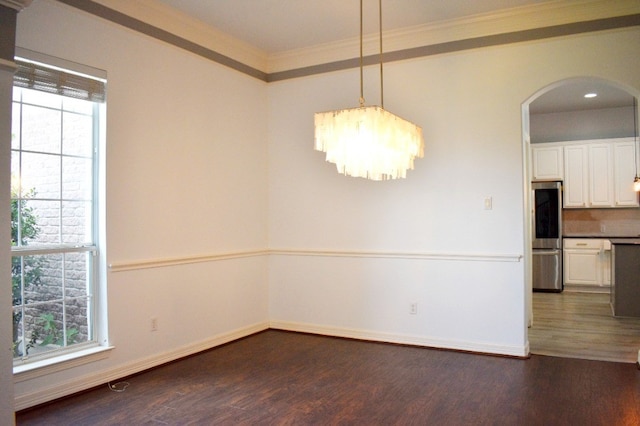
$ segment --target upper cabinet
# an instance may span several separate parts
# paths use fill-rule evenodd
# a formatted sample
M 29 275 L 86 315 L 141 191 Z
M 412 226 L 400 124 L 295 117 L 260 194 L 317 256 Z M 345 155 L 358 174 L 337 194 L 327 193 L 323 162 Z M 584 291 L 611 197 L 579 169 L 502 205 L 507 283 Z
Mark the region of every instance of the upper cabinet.
M 543 144 L 538 146 L 532 144 L 532 150 L 533 180 L 540 181 L 548 181 L 563 180 L 563 147 L 555 145 Z
M 589 151 L 587 145 L 570 145 L 564 147 L 564 162 L 565 172 L 563 190 L 563 204 L 565 208 L 575 207 L 576 208 L 584 208 L 589 206 L 588 175 L 588 158 Z
M 613 145 L 614 169 L 615 176 L 614 181 L 614 201 L 616 207 L 636 207 L 640 206 L 638 195 L 633 189 L 633 182 L 636 172 L 636 150 L 634 146 L 634 141 L 629 141 L 615 142 Z
M 589 191 L 588 206 L 593 208 L 608 207 L 615 207 L 613 196 L 613 184 L 614 178 L 612 158 L 612 143 L 594 143 L 588 145 L 589 161 L 588 173 L 589 185 Z
M 639 207 L 638 193 L 634 192 L 632 187 L 635 174 L 635 152 L 633 138 L 562 142 L 549 144 L 531 145 L 532 180 L 563 180 L 563 204 L 565 208 L 601 208 L 624 207 Z

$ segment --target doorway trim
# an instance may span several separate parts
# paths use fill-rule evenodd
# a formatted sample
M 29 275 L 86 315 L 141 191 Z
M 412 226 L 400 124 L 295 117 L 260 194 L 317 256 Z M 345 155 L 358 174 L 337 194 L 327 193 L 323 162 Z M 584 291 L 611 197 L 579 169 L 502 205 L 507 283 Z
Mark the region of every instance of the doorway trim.
M 530 104 L 544 94 L 570 83 L 587 79 L 598 81 L 626 92 L 638 101 L 640 97 L 640 89 L 609 79 L 595 76 L 582 76 L 570 77 L 553 82 L 537 90 L 521 103 L 522 125 L 523 192 L 524 234 L 524 244 L 523 251 L 524 255 L 525 287 L 525 302 L 526 346 L 531 354 L 528 329 L 533 325 L 532 280 L 532 252 L 531 243 L 532 221 L 532 206 L 531 195 L 532 165 L 530 155 L 531 140 L 530 131 Z M 638 361 L 640 366 L 640 348 L 638 354 Z M 640 117 L 636 117 L 636 122 L 640 124 Z

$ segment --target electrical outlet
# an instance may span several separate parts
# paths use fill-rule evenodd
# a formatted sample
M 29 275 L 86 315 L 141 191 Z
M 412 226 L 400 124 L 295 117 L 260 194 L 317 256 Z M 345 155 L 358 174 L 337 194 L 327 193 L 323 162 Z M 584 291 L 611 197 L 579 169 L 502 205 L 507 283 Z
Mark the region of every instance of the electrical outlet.
M 151 331 L 157 331 L 158 329 L 158 321 L 156 317 L 152 317 L 151 320 Z
M 418 304 L 415 302 L 410 304 L 410 308 L 409 313 L 412 315 L 416 315 L 417 313 L 418 308 Z

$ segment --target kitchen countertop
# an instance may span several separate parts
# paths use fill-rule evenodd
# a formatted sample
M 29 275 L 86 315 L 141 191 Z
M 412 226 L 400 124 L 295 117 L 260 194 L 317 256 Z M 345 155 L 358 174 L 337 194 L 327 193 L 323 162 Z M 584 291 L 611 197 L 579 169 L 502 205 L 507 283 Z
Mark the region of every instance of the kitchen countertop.
M 607 239 L 611 240 L 616 239 L 639 239 L 640 235 L 607 235 L 585 234 L 571 234 L 567 235 L 563 235 L 562 238 L 584 238 L 603 239 Z
M 621 244 L 628 245 L 640 245 L 640 238 L 611 238 L 610 241 L 612 244 L 616 244 L 621 245 Z

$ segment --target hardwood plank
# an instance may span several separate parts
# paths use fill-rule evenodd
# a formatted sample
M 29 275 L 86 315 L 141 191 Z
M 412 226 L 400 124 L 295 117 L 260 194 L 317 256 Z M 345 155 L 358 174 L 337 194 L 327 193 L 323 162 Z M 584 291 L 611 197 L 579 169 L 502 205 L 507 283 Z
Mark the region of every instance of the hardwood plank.
M 533 293 L 533 325 L 529 329 L 530 352 L 534 354 L 631 363 L 637 362 L 640 345 L 640 318 L 619 318 L 613 317 L 608 294 L 569 292 L 559 293 Z
M 209 425 L 404 424 L 450 425 L 455 424 L 580 424 L 609 425 L 640 424 L 640 373 L 633 364 L 594 361 L 533 355 L 524 360 L 351 340 L 270 330 L 148 371 L 126 379 L 131 384 L 124 392 L 116 393 L 105 386 L 45 405 L 17 413 L 17 425 Z

